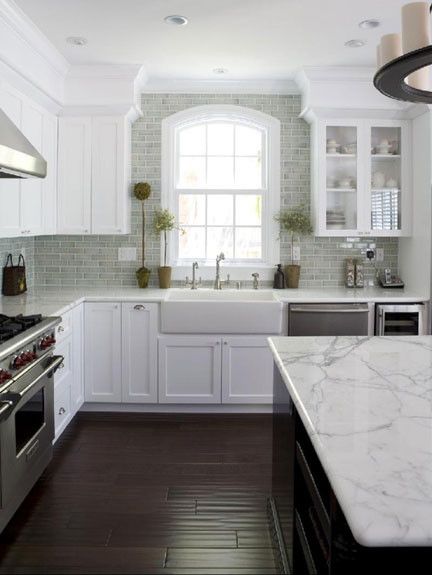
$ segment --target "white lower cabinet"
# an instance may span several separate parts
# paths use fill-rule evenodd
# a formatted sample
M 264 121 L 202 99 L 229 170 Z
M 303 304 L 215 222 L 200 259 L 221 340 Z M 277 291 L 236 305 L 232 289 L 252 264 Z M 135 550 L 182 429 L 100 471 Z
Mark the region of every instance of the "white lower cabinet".
M 159 336 L 159 403 L 221 403 L 221 337 L 203 336 Z
M 122 399 L 121 370 L 121 307 L 120 303 L 100 302 L 92 303 L 86 302 L 85 307 L 85 400 L 92 402 L 112 402 L 119 403 Z
M 122 303 L 122 402 L 127 403 L 157 403 L 158 399 L 157 384 L 157 342 L 158 320 L 158 304 Z
M 159 336 L 159 402 L 163 403 L 268 404 L 272 403 L 273 371 L 273 361 L 266 337 L 258 336 L 232 336 L 228 337 L 179 335 L 179 336 Z
M 271 404 L 273 397 L 273 357 L 266 337 L 244 336 L 222 338 L 222 403 L 261 404 Z
M 157 403 L 157 343 L 158 321 L 158 304 L 136 302 L 126 303 L 114 303 L 86 302 L 85 310 L 85 402 L 114 403 Z
M 55 355 L 61 355 L 65 358 L 54 376 L 54 408 L 55 440 L 57 440 L 84 402 L 83 391 L 83 374 L 82 370 L 83 354 L 83 305 L 78 305 L 70 311 L 62 315 L 62 322 L 56 327 L 56 340 Z

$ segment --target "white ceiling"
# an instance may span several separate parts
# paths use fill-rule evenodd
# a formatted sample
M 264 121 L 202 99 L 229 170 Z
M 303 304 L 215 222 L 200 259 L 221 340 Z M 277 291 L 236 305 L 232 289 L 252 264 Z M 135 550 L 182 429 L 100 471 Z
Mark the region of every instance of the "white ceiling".
M 304 66 L 374 66 L 376 45 L 381 35 L 400 30 L 400 7 L 409 0 L 14 0 L 18 5 L 48 37 L 70 62 L 76 64 L 101 63 L 128 63 L 143 64 L 149 76 L 154 78 L 201 79 L 215 79 L 213 69 L 222 67 L 230 70 L 223 79 L 283 79 L 292 77 L 296 70 Z M 169 14 L 180 14 L 189 17 L 189 25 L 182 27 L 168 26 L 162 19 Z M 382 20 L 382 26 L 375 30 L 361 30 L 357 24 L 368 17 Z M 88 46 L 81 48 L 69 46 L 64 40 L 69 36 L 85 36 L 88 40 Z M 344 47 L 344 42 L 353 38 L 365 39 L 368 43 L 364 48 L 352 49 Z

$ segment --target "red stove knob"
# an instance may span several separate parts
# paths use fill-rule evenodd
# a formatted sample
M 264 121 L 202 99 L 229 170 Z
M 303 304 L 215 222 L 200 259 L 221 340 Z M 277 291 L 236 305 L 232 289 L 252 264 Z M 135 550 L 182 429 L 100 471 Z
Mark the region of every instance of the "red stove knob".
M 7 370 L 0 369 L 0 384 L 2 384 L 11 379 L 12 379 L 12 376 L 10 372 L 6 371 Z
M 25 361 L 22 356 L 22 355 L 14 357 L 14 358 L 11 363 L 11 367 L 14 369 L 18 369 L 22 367 L 25 363 Z

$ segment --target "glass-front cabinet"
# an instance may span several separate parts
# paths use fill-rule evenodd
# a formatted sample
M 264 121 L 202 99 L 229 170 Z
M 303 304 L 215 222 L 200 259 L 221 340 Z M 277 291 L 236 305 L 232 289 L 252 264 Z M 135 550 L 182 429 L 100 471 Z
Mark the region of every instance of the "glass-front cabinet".
M 313 175 L 315 234 L 319 236 L 408 236 L 411 232 L 411 171 L 409 123 L 404 121 L 338 120 L 328 119 L 316 121 L 313 133 L 313 161 L 316 165 L 313 170 Z

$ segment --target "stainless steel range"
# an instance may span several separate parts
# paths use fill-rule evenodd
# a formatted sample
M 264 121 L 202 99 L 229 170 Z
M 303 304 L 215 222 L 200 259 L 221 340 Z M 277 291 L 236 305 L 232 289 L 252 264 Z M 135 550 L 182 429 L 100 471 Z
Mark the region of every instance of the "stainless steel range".
M 60 322 L 60 318 L 44 318 L 40 315 L 8 317 L 0 314 L 0 531 L 3 529 L 33 486 L 49 462 L 52 456 L 52 443 L 54 436 L 53 375 L 62 362 L 64 357 L 52 355 L 55 342 L 55 326 Z

